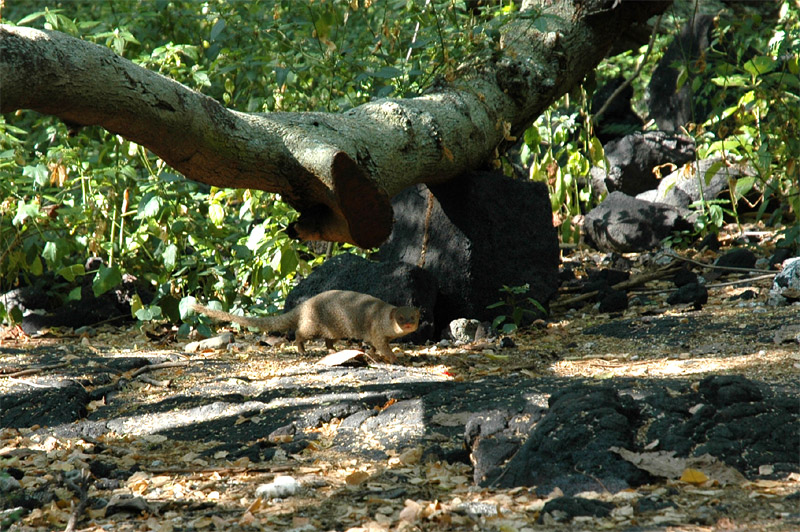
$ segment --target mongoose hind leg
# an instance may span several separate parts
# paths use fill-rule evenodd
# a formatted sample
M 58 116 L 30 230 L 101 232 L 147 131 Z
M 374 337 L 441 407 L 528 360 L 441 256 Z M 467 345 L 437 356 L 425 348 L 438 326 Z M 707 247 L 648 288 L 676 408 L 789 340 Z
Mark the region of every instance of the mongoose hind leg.
M 335 351 L 334 339 L 326 338 L 325 341 L 326 348 L 330 351 Z

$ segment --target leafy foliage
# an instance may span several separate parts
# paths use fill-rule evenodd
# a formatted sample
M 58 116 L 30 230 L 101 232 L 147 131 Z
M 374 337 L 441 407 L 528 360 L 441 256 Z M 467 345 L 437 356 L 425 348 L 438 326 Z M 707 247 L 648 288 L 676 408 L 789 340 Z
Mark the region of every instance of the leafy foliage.
M 785 238 L 800 245 L 792 228 L 800 212 L 800 87 L 800 9 L 796 3 L 784 2 L 775 20 L 763 20 L 758 11 L 743 17 L 731 11 L 721 12 L 714 26 L 711 47 L 699 60 L 675 65 L 680 72 L 678 89 L 689 82 L 693 101 L 709 109 L 708 116 L 688 125 L 687 130 L 697 144 L 698 158 L 718 157 L 729 163 L 747 162 L 755 171 L 756 176 L 740 178 L 730 188 L 730 198 L 706 198 L 691 206 L 698 210 L 695 234 L 714 232 L 731 220 L 739 222 L 742 207 L 755 212 L 758 219 L 768 217 L 770 223 L 789 223 Z M 638 62 L 647 60 L 647 65 L 632 83 L 636 96 L 632 103 L 639 116 L 647 116 L 643 97 L 652 72 L 670 41 L 684 23 L 695 15 L 694 4 L 690 3 L 667 13 L 666 18 L 674 29 L 657 38 L 653 55 L 645 56 L 646 46 L 614 57 L 598 66 L 595 82 L 590 79 L 576 97 L 567 95 L 545 112 L 525 133 L 520 155 L 523 163 L 529 167 L 530 178 L 547 182 L 555 221 L 560 227 L 560 235 L 564 242 L 578 242 L 577 219 L 600 199 L 592 191 L 588 173 L 591 166 L 604 166 L 603 148 L 594 135 L 586 90 L 593 85 L 600 86 L 620 75 L 629 78 Z M 691 235 L 677 235 L 669 243 L 691 242 Z M 698 178 L 709 180 L 720 167 L 716 167 Z
M 216 189 L 186 180 L 138 145 L 93 126 L 74 132 L 56 118 L 19 111 L 10 121 L 0 121 L 0 292 L 46 277 L 53 296 L 65 301 L 80 298 L 80 283 L 90 275 L 95 295 L 111 289 L 129 272 L 150 284 L 155 299 L 142 294 L 135 298 L 133 312 L 140 319 L 181 319 L 180 301 L 192 293 L 219 300 L 225 305 L 276 310 L 297 277 L 304 275 L 323 258 L 303 244 L 292 241 L 282 231 L 297 215 L 275 196 L 258 191 Z M 246 112 L 344 110 L 374 97 L 419 94 L 438 76 L 449 76 L 466 54 L 493 47 L 504 16 L 477 18 L 462 5 L 449 1 L 419 2 L 343 3 L 304 1 L 203 2 L 166 0 L 105 2 L 86 1 L 13 3 L 4 11 L 5 21 L 60 31 L 106 46 L 140 65 L 170 77 L 223 102 L 226 106 Z M 101 257 L 103 266 L 85 269 L 89 257 Z M 10 310 L 0 306 L 0 319 L 11 317 Z
M 186 180 L 139 146 L 94 126 L 75 132 L 55 118 L 20 111 L 0 121 L 0 293 L 22 285 L 45 284 L 62 301 L 80 298 L 80 285 L 89 279 L 96 295 L 112 288 L 127 274 L 135 275 L 152 287 L 152 300 L 144 293 L 135 299 L 133 312 L 140 320 L 159 319 L 181 320 L 183 301 L 191 295 L 218 300 L 226 307 L 276 309 L 298 276 L 304 275 L 323 258 L 307 246 L 290 240 L 282 231 L 296 215 L 275 196 L 258 191 L 217 189 Z M 92 0 L 30 1 L 6 5 L 3 21 L 54 29 L 103 45 L 142 66 L 164 74 L 243 112 L 342 111 L 379 96 L 415 96 L 430 86 L 437 77 L 453 78 L 457 66 L 470 54 L 489 56 L 499 43 L 499 31 L 517 7 L 509 1 L 475 12 L 456 0 L 413 2 L 404 0 L 333 2 L 270 0 L 245 2 L 173 0 L 97 2 Z M 755 204 L 758 216 L 772 215 L 774 220 L 795 221 L 800 207 L 798 156 L 800 14 L 796 3 L 785 2 L 777 22 L 722 16 L 716 26 L 713 47 L 701 62 L 683 66 L 688 72 L 707 76 L 685 76 L 696 97 L 710 104 L 711 117 L 691 127 L 702 156 L 720 155 L 728 159 L 746 159 L 758 172 L 733 188 L 729 203 L 701 202 L 703 230 L 712 230 L 737 212 L 742 199 Z M 548 182 L 552 207 L 564 241 L 578 241 L 577 219 L 593 202 L 587 174 L 592 165 L 604 165 L 603 151 L 592 130 L 588 103 L 591 83 L 556 103 L 524 134 L 521 155 L 531 178 Z M 644 47 L 606 61 L 597 71 L 597 84 L 630 71 L 644 58 Z M 653 66 L 668 36 L 661 37 L 647 63 Z M 648 80 L 645 74 L 633 82 L 640 96 Z M 0 304 L 0 319 L 20 316 Z M 672 13 L 677 27 L 686 17 Z M 516 323 L 513 301 L 508 319 Z M 796 232 L 787 231 L 787 238 L 800 238 Z
M 500 290 L 502 298 L 501 300 L 488 306 L 487 309 L 506 309 L 506 314 L 499 315 L 494 319 L 492 324 L 493 328 L 508 334 L 514 332 L 526 321 L 530 323 L 534 318 L 547 316 L 547 311 L 535 298 L 526 295 L 530 292 L 530 286 L 526 284 L 518 286 L 508 286 L 504 285 Z

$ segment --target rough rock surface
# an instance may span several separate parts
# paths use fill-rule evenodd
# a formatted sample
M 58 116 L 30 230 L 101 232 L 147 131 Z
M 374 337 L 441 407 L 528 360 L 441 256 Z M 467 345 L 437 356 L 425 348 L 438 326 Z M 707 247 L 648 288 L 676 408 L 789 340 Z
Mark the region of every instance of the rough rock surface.
M 677 84 L 680 72 L 675 66 L 676 62 L 682 65 L 695 63 L 710 45 L 709 35 L 714 19 L 713 15 L 699 14 L 686 24 L 670 45 L 653 73 L 648 88 L 648 106 L 651 118 L 655 120 L 660 130 L 677 131 L 690 122 L 702 122 L 707 111 L 702 105 L 699 99 L 693 97 L 691 90 L 693 77 L 690 77 L 678 91 Z
M 730 187 L 730 180 L 735 180 L 747 174 L 747 169 L 736 166 L 727 166 L 718 159 L 706 159 L 686 164 L 660 180 L 657 188 L 638 194 L 636 198 L 659 203 L 663 203 L 676 207 L 687 208 L 693 203 L 703 200 L 707 201 L 714 200 Z
M 379 259 L 387 261 L 401 261 L 420 266 L 434 275 L 438 281 L 440 292 L 435 313 L 437 326 L 443 327 L 454 319 L 467 317 L 490 322 L 497 313 L 485 308 L 501 299 L 500 289 L 504 286 L 530 285 L 530 293 L 544 306 L 557 291 L 559 254 L 556 231 L 552 224 L 550 200 L 544 183 L 516 180 L 490 172 L 473 172 L 445 184 L 428 187 L 420 185 L 408 189 L 392 199 L 396 220 L 392 235 L 379 251 Z
M 772 287 L 769 296 L 769 303 L 772 305 L 781 305 L 795 301 L 800 300 L 800 257 L 794 257 L 783 262 L 781 272 L 774 278 Z
M 650 250 L 658 247 L 663 239 L 669 236 L 675 231 L 690 230 L 692 226 L 678 209 L 667 205 L 653 203 L 631 197 L 620 192 L 613 192 L 599 205 L 593 209 L 585 216 L 583 228 L 587 243 L 597 249 L 606 251 L 629 252 Z
M 607 489 L 615 491 L 646 482 L 648 475 L 608 450 L 615 446 L 631 449 L 635 446 L 634 440 L 640 414 L 638 407 L 630 397 L 618 395 L 611 387 L 575 384 L 553 394 L 548 403 L 548 411 L 531 431 L 523 445 L 501 470 L 491 471 L 481 483 L 486 486 L 510 487 L 515 486 L 535 486 L 545 494 L 557 486 L 569 496 L 583 491 Z
M 595 179 L 593 185 L 601 191 L 605 190 L 609 192 L 620 191 L 631 196 L 659 187 L 659 182 L 652 169 L 662 164 L 671 163 L 679 166 L 695 159 L 695 145 L 689 138 L 656 131 L 634 133 L 610 142 L 604 146 L 606 159 L 609 165 L 609 170 L 602 180 Z

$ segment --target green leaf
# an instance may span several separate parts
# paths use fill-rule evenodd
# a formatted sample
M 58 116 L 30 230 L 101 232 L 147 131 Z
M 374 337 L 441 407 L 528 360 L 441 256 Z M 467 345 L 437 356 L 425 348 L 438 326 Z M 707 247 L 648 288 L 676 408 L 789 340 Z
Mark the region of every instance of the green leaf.
M 296 271 L 299 264 L 299 259 L 295 250 L 289 244 L 283 248 L 280 261 L 280 273 L 285 276 Z
M 39 256 L 36 256 L 30 267 L 30 271 L 33 275 L 37 276 L 41 275 L 43 271 L 43 267 L 41 259 Z
M 177 260 L 178 250 L 177 246 L 174 244 L 170 244 L 165 250 L 163 254 L 163 263 L 165 268 L 168 272 L 172 272 L 175 268 Z
M 24 176 L 33 178 L 37 186 L 42 187 L 49 185 L 50 173 L 46 165 L 42 164 L 34 166 L 25 166 L 22 172 Z
M 746 86 L 750 84 L 750 80 L 746 77 L 742 75 L 732 75 L 730 76 L 725 76 L 715 77 L 711 79 L 711 82 L 718 86 L 725 87 L 742 87 Z
M 133 318 L 136 318 L 137 312 L 144 307 L 140 297 L 138 294 L 134 294 L 131 300 L 131 314 Z
M 74 288 L 69 292 L 67 300 L 70 301 L 80 301 L 82 298 L 82 290 L 80 286 Z
M 14 306 L 8 313 L 12 323 L 21 323 L 23 319 L 23 315 L 21 310 L 18 306 Z
M 212 203 L 209 207 L 208 215 L 211 222 L 217 226 L 221 226 L 224 220 L 225 215 L 224 208 L 218 203 Z
M 510 334 L 514 332 L 518 329 L 517 325 L 513 323 L 505 323 L 501 329 L 501 332 L 505 334 Z
M 18 201 L 16 214 L 12 221 L 12 225 L 17 226 L 21 225 L 29 218 L 34 218 L 40 216 L 40 210 L 38 202 L 25 203 L 22 199 Z
M 73 282 L 76 278 L 85 275 L 85 269 L 83 264 L 74 264 L 72 265 L 63 267 L 56 272 L 58 276 L 59 275 L 69 282 Z
M 92 286 L 95 297 L 98 297 L 121 283 L 122 279 L 121 273 L 117 266 L 107 267 L 105 265 L 101 265 L 93 281 L 93 285 Z
M 162 315 L 162 310 L 159 306 L 155 305 L 151 305 L 140 309 L 134 314 L 136 318 L 141 321 L 149 321 L 154 320 L 161 319 Z
M 219 19 L 214 25 L 211 30 L 209 36 L 209 41 L 214 41 L 225 28 L 226 27 L 226 23 L 224 19 Z
M 723 160 L 718 160 L 710 165 L 706 171 L 704 175 L 705 186 L 709 186 L 713 178 L 725 164 Z
M 755 183 L 756 177 L 744 177 L 737 180 L 734 189 L 734 199 L 737 201 L 743 197 L 752 190 Z
M 147 193 L 139 204 L 138 213 L 138 218 L 153 218 L 157 216 L 163 204 L 163 201 L 160 196 L 155 195 L 152 193 Z
M 506 316 L 504 315 L 499 315 L 493 320 L 492 325 L 493 329 L 498 329 L 500 325 L 501 324 L 506 320 Z
M 253 227 L 253 228 L 248 238 L 246 245 L 250 250 L 255 252 L 259 247 L 265 235 L 265 229 L 262 223 Z
M 747 62 L 742 66 L 747 72 L 756 77 L 770 72 L 776 68 L 776 62 L 771 56 L 757 56 Z
M 60 262 L 60 258 L 62 253 L 59 249 L 58 243 L 54 241 L 50 241 L 45 244 L 42 252 L 42 256 L 44 257 L 48 264 L 52 269 Z
M 369 73 L 371 77 L 383 79 L 391 79 L 399 77 L 404 73 L 402 71 L 394 67 L 389 66 L 385 66 L 380 69 Z

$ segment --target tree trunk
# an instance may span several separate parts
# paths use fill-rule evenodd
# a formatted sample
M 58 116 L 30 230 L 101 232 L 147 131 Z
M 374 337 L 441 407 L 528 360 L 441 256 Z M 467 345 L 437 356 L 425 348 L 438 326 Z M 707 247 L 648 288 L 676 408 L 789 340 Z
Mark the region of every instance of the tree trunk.
M 615 38 L 629 26 L 664 11 L 671 1 L 623 2 L 616 0 L 540 0 L 542 17 L 531 17 L 532 11 L 525 11 L 504 26 L 502 38 L 493 57 L 476 57 L 459 68 L 457 80 L 436 84 L 427 94 L 411 99 L 380 99 L 341 113 L 283 113 L 249 114 L 223 108 L 217 101 L 120 57 L 109 49 L 56 32 L 0 25 L 0 113 L 31 109 L 83 125 L 99 125 L 149 149 L 187 178 L 222 187 L 254 188 L 278 193 L 302 215 L 293 229 L 299 237 L 352 243 L 362 247 L 375 247 L 389 236 L 394 218 L 389 198 L 414 183 L 439 184 L 487 161 L 502 142 L 522 133 L 546 107 L 577 84 L 602 60 Z

